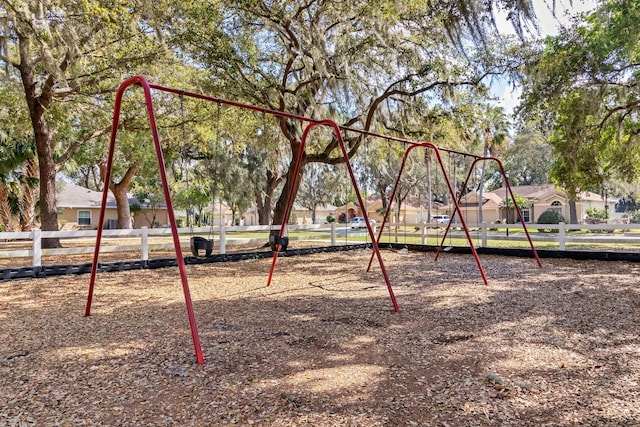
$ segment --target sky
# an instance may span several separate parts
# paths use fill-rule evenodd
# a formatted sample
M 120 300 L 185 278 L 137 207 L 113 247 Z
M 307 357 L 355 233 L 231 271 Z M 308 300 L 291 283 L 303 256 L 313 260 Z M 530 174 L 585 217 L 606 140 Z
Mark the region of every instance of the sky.
M 596 0 L 574 0 L 571 2 L 568 0 L 555 0 L 555 17 L 552 11 L 553 0 L 532 0 L 534 5 L 541 37 L 552 35 L 557 35 L 559 29 L 570 24 L 570 18 L 582 12 L 593 10 L 596 6 Z M 498 104 L 504 107 L 507 113 L 511 113 L 518 104 L 521 92 L 519 88 L 514 88 L 505 80 L 496 80 L 491 87 L 492 91 L 499 99 Z M 511 23 L 506 20 L 506 13 L 496 13 L 496 19 L 498 27 L 503 34 L 515 34 Z

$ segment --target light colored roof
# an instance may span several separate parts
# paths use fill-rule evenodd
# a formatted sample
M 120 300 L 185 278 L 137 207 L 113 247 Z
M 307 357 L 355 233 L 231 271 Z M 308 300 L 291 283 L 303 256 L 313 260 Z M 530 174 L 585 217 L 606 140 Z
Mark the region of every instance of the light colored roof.
M 477 206 L 477 202 L 479 198 L 479 192 L 476 191 L 465 194 L 462 198 L 460 204 L 462 206 Z M 503 198 L 496 193 L 483 191 L 482 198 L 484 205 L 492 201 L 494 205 L 499 206 Z M 451 206 L 452 202 L 448 205 Z
M 76 185 L 72 183 L 62 181 L 57 183 L 57 206 L 64 208 L 101 208 L 103 192 L 94 191 L 87 188 Z M 106 207 L 109 208 L 116 208 L 116 203 L 113 194 L 109 191 Z
M 57 198 L 57 206 L 63 208 L 100 208 L 101 206 L 103 193 L 100 191 L 95 191 L 69 182 L 61 181 L 56 184 Z M 109 191 L 107 199 L 106 208 L 116 208 L 116 201 L 111 191 Z M 128 198 L 130 205 L 138 204 L 144 207 L 148 204 L 142 203 L 136 198 L 129 195 Z M 162 202 L 156 207 L 162 209 L 166 205 Z
M 511 186 L 511 189 L 514 195 L 518 195 L 528 199 L 537 199 L 547 194 L 556 190 L 554 184 L 545 184 L 541 185 L 531 185 L 515 186 Z M 488 193 L 499 195 L 500 199 L 504 199 L 506 192 L 506 187 L 502 187 Z
M 580 201 L 581 200 L 600 201 L 604 201 L 604 197 L 598 193 L 590 192 L 583 192 L 578 195 Z M 609 201 L 613 202 L 617 201 L 615 199 L 610 197 Z

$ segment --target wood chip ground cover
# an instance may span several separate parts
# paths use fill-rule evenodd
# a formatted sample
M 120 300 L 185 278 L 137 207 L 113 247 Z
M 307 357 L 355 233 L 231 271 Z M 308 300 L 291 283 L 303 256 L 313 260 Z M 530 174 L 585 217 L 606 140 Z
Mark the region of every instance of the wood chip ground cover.
M 83 316 L 89 277 L 85 275 L 0 283 L 0 426 L 154 425 L 365 426 L 504 426 L 640 425 L 640 293 L 637 280 L 640 264 L 545 259 L 541 270 L 532 259 L 482 257 L 490 285 L 484 286 L 471 256 L 445 254 L 435 264 L 432 254 L 383 252 L 401 313 L 395 313 L 378 267 L 366 273 L 369 252 L 357 251 L 279 259 L 272 286 L 265 287 L 271 259 L 186 267 L 206 361 L 204 367 L 194 363 L 194 353 L 177 268 L 98 274 L 91 317 Z

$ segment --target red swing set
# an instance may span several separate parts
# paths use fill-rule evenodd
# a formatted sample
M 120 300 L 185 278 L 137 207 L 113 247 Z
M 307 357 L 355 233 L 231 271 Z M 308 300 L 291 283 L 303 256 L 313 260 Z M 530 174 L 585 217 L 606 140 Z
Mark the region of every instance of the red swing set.
M 107 161 L 104 182 L 110 181 L 123 95 L 130 86 L 137 85 L 142 86 L 152 136 L 154 144 L 169 222 L 183 290 L 197 364 L 205 364 L 189 287 L 188 280 L 172 203 L 168 183 L 152 99 L 152 89 L 160 91 L 244 109 L 281 118 L 296 120 L 306 123 L 296 155 L 297 159 L 291 185 L 294 189 L 299 175 L 299 170 L 309 132 L 315 127 L 321 126 L 332 128 L 350 177 L 371 241 L 373 252 L 369 266 L 376 255 L 387 287 L 394 311 L 398 312 L 399 308 L 380 252 L 378 243 L 382 232 L 382 226 L 377 239 L 370 223 L 364 202 L 358 187 L 341 132 L 348 131 L 411 144 L 407 150 L 394 189 L 395 193 L 408 153 L 413 149 L 420 146 L 434 150 L 447 182 L 452 198 L 456 203 L 456 212 L 459 212 L 458 200 L 448 179 L 437 147 L 429 142 L 418 143 L 341 126 L 331 120 L 320 120 L 246 104 L 151 83 L 142 76 L 134 76 L 121 83 L 116 93 Z M 273 259 L 268 279 L 267 286 L 271 284 L 275 268 L 286 231 L 286 227 L 294 200 L 292 193 L 287 196 L 287 202 L 284 219 L 278 235 L 273 237 L 275 241 Z M 85 309 L 85 316 L 90 316 L 102 236 L 102 227 L 98 227 L 93 258 L 87 301 Z M 104 186 L 99 221 L 99 225 L 104 222 L 106 202 L 108 195 L 108 185 Z M 471 244 L 478 266 L 486 284 L 486 278 L 475 249 Z M 462 223 L 470 243 L 471 239 L 467 227 Z

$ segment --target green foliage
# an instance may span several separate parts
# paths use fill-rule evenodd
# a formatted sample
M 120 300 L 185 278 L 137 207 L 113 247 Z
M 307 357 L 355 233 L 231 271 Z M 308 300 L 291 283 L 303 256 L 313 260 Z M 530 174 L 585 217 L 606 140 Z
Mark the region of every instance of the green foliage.
M 548 209 L 542 213 L 539 217 L 537 221 L 538 224 L 555 224 L 564 223 L 565 219 L 561 212 L 557 210 L 553 209 Z M 550 232 L 557 232 L 559 229 L 545 229 L 541 231 Z
M 629 222 L 635 224 L 636 224 L 640 223 L 640 210 L 636 210 L 627 214 L 629 219 Z
M 530 127 L 518 130 L 514 138 L 508 141 L 500 155 L 505 170 L 509 178 L 510 185 L 540 185 L 549 183 L 549 165 L 553 163 L 552 147 L 547 142 L 541 132 Z M 497 181 L 498 185 L 502 185 L 501 181 Z
M 517 205 L 519 209 L 524 209 L 530 207 L 531 203 L 528 199 L 518 194 L 515 194 L 514 197 Z M 513 202 L 510 197 L 504 199 L 500 202 L 500 206 L 503 207 L 513 208 Z
M 590 224 L 595 224 L 606 223 L 608 216 L 608 212 L 606 209 L 592 208 L 587 208 L 586 211 L 587 218 L 585 219 L 585 223 Z
M 602 187 L 604 182 L 615 179 L 631 182 L 640 176 L 640 122 L 638 118 L 640 110 L 640 80 L 640 27 L 636 24 L 640 19 L 640 4 L 635 0 L 617 0 L 600 3 L 596 11 L 585 16 L 584 21 L 564 30 L 556 37 L 548 38 L 528 68 L 523 108 L 526 117 L 538 118 L 541 128 L 551 130 L 550 142 L 554 149 L 554 163 L 551 170 L 551 176 L 554 182 L 565 189 L 570 199 L 575 201 L 579 191 Z
M 177 50 L 196 66 L 209 71 L 211 86 L 217 89 L 224 87 L 225 97 L 243 100 L 277 110 L 308 116 L 335 119 L 338 123 L 363 129 L 399 133 L 409 132 L 417 139 L 425 139 L 424 123 L 437 124 L 437 131 L 447 135 L 454 129 L 465 129 L 460 122 L 441 123 L 440 117 L 455 117 L 469 102 L 485 99 L 487 91 L 483 79 L 490 74 L 504 72 L 509 67 L 501 53 L 484 56 L 474 51 L 470 40 L 478 42 L 478 46 L 487 46 L 493 29 L 491 8 L 479 1 L 447 2 L 328 2 L 306 2 L 241 0 L 234 2 L 183 2 L 175 5 L 172 14 L 182 19 L 166 19 L 166 30 Z M 309 141 L 303 162 L 335 164 L 344 162 L 335 137 L 330 134 Z M 279 126 L 281 134 L 293 153 L 298 151 L 303 128 L 299 122 L 282 120 Z M 345 134 L 348 156 L 353 157 L 365 140 L 361 135 Z M 280 222 L 286 196 L 298 188 L 290 188 L 287 178 L 273 217 Z M 529 16 L 523 3 L 507 5 L 514 17 Z M 288 174 L 271 169 L 265 174 L 269 186 Z M 463 138 L 450 138 L 457 144 L 475 139 L 471 134 Z M 500 131 L 492 133 L 493 142 L 500 140 Z M 295 167 L 294 161 L 289 161 L 288 168 Z M 486 128 L 477 127 L 483 135 Z M 461 55 L 463 48 L 470 54 Z

